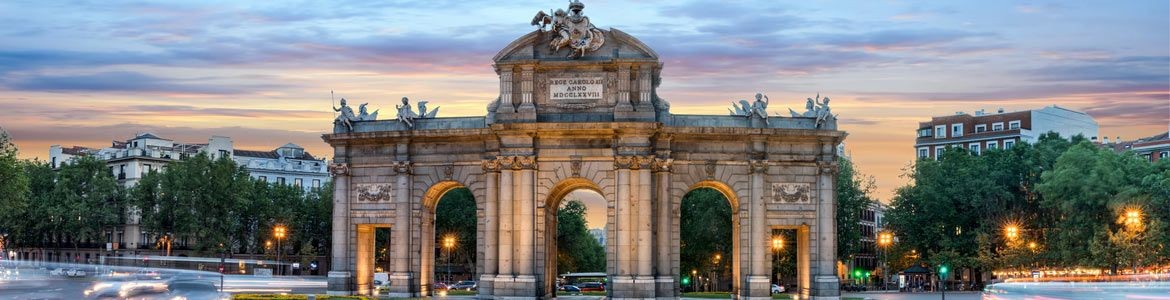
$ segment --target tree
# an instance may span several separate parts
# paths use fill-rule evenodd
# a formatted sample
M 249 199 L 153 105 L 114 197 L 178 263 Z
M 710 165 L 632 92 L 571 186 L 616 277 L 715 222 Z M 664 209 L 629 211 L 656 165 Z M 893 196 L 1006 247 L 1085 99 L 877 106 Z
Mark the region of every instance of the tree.
M 0 248 L 9 247 L 12 239 L 25 233 L 18 230 L 23 227 L 21 223 L 25 221 L 22 217 L 26 213 L 29 206 L 29 179 L 25 173 L 26 164 L 17 158 L 18 149 L 11 141 L 6 131 L 0 128 L 0 207 L 4 207 L 0 211 Z
M 566 201 L 558 210 L 557 215 L 557 269 L 559 273 L 580 272 L 604 272 L 606 262 L 604 249 L 596 239 L 588 233 L 587 224 L 585 220 L 587 209 L 582 202 L 575 200 Z
M 125 202 L 122 193 L 122 189 L 107 167 L 105 162 L 90 156 L 82 156 L 59 168 L 54 187 L 48 201 L 53 205 L 49 211 L 50 222 L 56 225 L 66 242 L 71 243 L 75 249 L 79 248 L 81 243 L 104 240 L 103 233 L 112 230 L 114 226 L 124 223 Z
M 864 176 L 855 170 L 853 163 L 848 158 L 838 157 L 837 192 L 837 259 L 842 261 L 851 262 L 854 254 L 861 252 L 863 247 L 861 241 L 862 233 L 860 223 L 862 212 L 874 202 L 870 196 L 874 186 L 873 178 Z

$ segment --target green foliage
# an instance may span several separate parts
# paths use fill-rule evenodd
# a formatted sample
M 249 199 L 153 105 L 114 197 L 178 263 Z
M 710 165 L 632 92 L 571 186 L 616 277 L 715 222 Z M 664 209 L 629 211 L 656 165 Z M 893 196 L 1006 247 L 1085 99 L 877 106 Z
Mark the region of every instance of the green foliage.
M 435 246 L 442 246 L 442 238 L 453 235 L 456 239 L 455 248 L 451 253 L 451 263 L 465 266 L 465 270 L 474 270 L 476 255 L 477 227 L 476 206 L 475 199 L 468 188 L 460 188 L 449 191 L 441 197 L 435 209 L 436 214 L 435 223 Z M 435 256 L 436 266 L 446 265 L 447 261 L 441 254 L 446 252 L 437 252 Z
M 16 146 L 11 141 L 6 131 L 0 128 L 0 207 L 4 208 L 0 210 L 0 235 L 7 234 L 14 237 L 23 233 L 16 231 L 23 226 L 19 225 L 24 221 L 21 217 L 27 211 L 29 204 L 29 179 L 25 172 L 27 163 L 20 161 L 17 157 L 18 151 Z
M 939 160 L 920 159 L 907 174 L 914 182 L 898 189 L 886 217 L 889 227 L 895 231 L 899 243 L 895 248 L 905 260 L 907 250 L 916 250 L 922 254 L 920 260 L 935 265 L 945 264 L 954 269 L 961 268 L 1108 267 L 1150 265 L 1170 261 L 1167 248 L 1166 225 L 1170 217 L 1170 171 L 1170 162 L 1151 163 L 1129 153 L 1119 153 L 1100 148 L 1078 135 L 1067 141 L 1053 132 L 1041 136 L 1035 144 L 1021 143 L 1010 149 L 990 149 L 977 156 L 961 148 L 948 149 Z M 1144 210 L 1142 227 L 1125 226 L 1119 218 L 1127 209 Z M 1009 223 L 1019 228 L 1018 238 L 1010 238 L 1004 232 Z
M 587 208 L 582 202 L 575 200 L 565 202 L 557 211 L 557 273 L 584 272 L 604 272 L 606 262 L 604 249 L 595 238 L 589 234 L 585 218 Z
M 852 254 L 859 253 L 862 249 L 861 237 L 862 233 L 859 224 L 862 213 L 873 201 L 870 195 L 874 187 L 873 178 L 864 176 L 856 171 L 852 162 L 841 156 L 838 160 L 838 170 L 836 190 L 837 194 L 837 259 L 844 261 L 851 261 Z
M 711 272 L 722 274 L 729 272 L 731 263 L 735 259 L 732 255 L 732 211 L 729 201 L 719 192 L 713 189 L 703 188 L 693 190 L 685 195 L 681 201 L 680 238 L 680 271 L 689 275 L 691 270 L 696 270 L 705 277 L 710 276 Z M 717 255 L 722 257 L 717 263 L 713 258 Z M 726 278 L 722 275 L 716 278 Z

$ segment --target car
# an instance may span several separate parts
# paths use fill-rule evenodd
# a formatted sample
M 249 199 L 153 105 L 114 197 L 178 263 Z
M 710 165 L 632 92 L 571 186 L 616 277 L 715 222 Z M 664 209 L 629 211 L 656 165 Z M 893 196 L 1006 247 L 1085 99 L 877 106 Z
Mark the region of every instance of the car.
M 214 281 L 202 280 L 198 279 L 194 280 L 188 279 L 172 280 L 167 282 L 167 290 L 170 292 L 166 295 L 173 297 L 170 299 L 231 299 L 230 293 L 220 292 Z
M 566 285 L 561 287 L 561 290 L 567 292 L 571 294 L 577 294 L 581 293 L 582 290 L 578 287 L 574 285 Z
M 86 272 L 82 270 L 75 269 L 71 269 L 67 271 L 65 271 L 65 275 L 69 277 L 83 277 L 87 276 Z
M 781 293 L 785 293 L 786 291 L 785 287 L 783 285 L 773 284 L 771 286 L 771 293 L 777 294 Z
M 843 284 L 842 286 L 842 290 L 849 292 L 860 292 L 865 291 L 867 290 L 865 286 L 864 285 L 860 285 L 849 283 L 847 284 Z
M 449 289 L 449 288 L 446 284 L 439 282 L 437 282 L 433 284 L 433 289 L 436 291 L 444 291 Z
M 597 291 L 604 292 L 605 288 L 604 284 L 597 282 L 587 282 L 585 283 L 581 283 L 576 286 L 583 292 L 595 292 Z
M 49 270 L 49 275 L 52 276 L 64 276 L 66 275 L 66 271 L 64 269 L 60 268 L 57 268 L 50 271 Z
M 453 290 L 460 290 L 473 291 L 477 289 L 477 281 L 466 280 L 465 281 L 461 281 L 455 284 L 450 286 L 449 288 Z

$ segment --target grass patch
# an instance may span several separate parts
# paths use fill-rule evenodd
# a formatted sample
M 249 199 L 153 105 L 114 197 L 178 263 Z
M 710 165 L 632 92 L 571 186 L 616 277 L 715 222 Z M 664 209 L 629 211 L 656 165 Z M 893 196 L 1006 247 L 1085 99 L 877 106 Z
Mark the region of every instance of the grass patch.
M 478 295 L 477 291 L 457 290 L 448 290 L 446 295 L 457 296 L 469 296 Z
M 791 295 L 789 294 L 773 294 L 772 297 L 772 299 L 793 299 Z
M 304 295 L 291 294 L 287 295 L 273 294 L 237 294 L 232 296 L 232 299 L 237 300 L 306 300 L 308 296 Z M 370 298 L 363 296 L 340 296 L 316 295 L 316 299 L 325 300 L 370 300 Z
M 732 295 L 728 292 L 690 292 L 688 293 L 683 293 L 681 297 L 688 298 L 695 298 L 716 299 L 730 299 Z

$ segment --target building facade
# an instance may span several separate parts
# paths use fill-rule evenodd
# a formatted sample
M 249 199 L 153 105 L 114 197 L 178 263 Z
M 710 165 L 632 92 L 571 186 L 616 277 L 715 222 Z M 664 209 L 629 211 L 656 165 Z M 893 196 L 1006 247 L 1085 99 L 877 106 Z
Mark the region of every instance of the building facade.
M 56 169 L 78 157 L 89 156 L 105 161 L 110 171 L 123 187 L 134 187 L 142 177 L 153 171 L 165 170 L 168 164 L 203 153 L 214 159 L 226 156 L 247 169 L 253 178 L 280 184 L 297 185 L 308 191 L 331 180 L 325 159 L 316 158 L 297 145 L 290 143 L 270 151 L 235 150 L 231 137 L 211 136 L 206 143 L 181 143 L 145 132 L 125 141 L 113 141 L 109 147 L 97 148 L 79 146 L 63 147 L 59 145 L 51 145 L 49 152 L 51 168 Z M 127 250 L 130 254 L 153 245 L 154 236 L 139 229 L 139 216 L 132 207 L 127 213 L 127 224 L 107 234 L 108 247 L 112 250 Z
M 1117 142 L 1109 143 L 1107 138 L 1102 146 L 1118 152 L 1132 151 L 1136 155 L 1152 162 L 1156 162 L 1165 159 L 1170 158 L 1170 132 L 1166 132 L 1161 134 L 1130 141 L 1121 141 L 1120 137 L 1114 140 Z
M 1022 141 L 1030 143 L 1035 143 L 1042 134 L 1054 132 L 1065 138 L 1080 134 L 1092 141 L 1097 141 L 1098 131 L 1098 124 L 1093 118 L 1085 113 L 1053 105 L 1038 109 L 1005 113 L 1002 109 L 995 113 L 987 113 L 981 110 L 972 115 L 960 112 L 949 116 L 933 117 L 929 122 L 920 122 L 914 147 L 917 158 L 938 158 L 945 149 L 953 147 L 961 147 L 977 154 L 990 149 L 1007 149 Z

